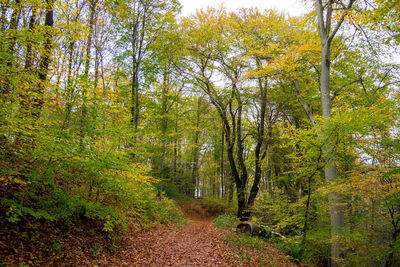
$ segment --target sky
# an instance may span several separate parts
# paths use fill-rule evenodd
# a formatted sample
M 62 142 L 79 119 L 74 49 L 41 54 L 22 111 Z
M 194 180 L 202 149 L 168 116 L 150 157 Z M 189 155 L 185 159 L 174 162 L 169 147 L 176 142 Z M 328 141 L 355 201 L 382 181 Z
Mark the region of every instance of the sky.
M 216 7 L 223 3 L 225 7 L 231 10 L 235 10 L 241 7 L 257 7 L 261 10 L 265 9 L 276 8 L 279 10 L 288 12 L 290 15 L 297 16 L 305 13 L 306 9 L 304 5 L 302 0 L 180 0 L 180 2 L 183 6 L 182 12 L 184 16 L 195 12 L 195 10 L 204 7 L 211 6 Z

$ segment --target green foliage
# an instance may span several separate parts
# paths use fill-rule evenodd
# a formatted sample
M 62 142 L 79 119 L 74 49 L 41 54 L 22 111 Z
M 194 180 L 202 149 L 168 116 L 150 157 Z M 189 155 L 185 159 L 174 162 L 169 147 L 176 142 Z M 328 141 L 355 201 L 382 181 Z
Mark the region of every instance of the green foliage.
M 279 195 L 272 198 L 267 197 L 258 202 L 255 208 L 254 214 L 255 216 L 254 221 L 261 224 L 265 224 L 273 227 L 277 231 L 285 235 L 300 235 L 304 222 L 304 202 L 291 202 L 289 198 L 283 195 Z
M 151 183 L 152 178 L 145 175 L 146 171 L 145 166 L 128 164 L 127 159 L 116 153 L 103 156 L 96 151 L 83 151 L 88 153 L 85 158 L 78 149 L 74 153 L 70 146 L 66 151 L 58 151 L 57 157 L 53 154 L 48 156 L 42 151 L 36 155 L 36 163 L 29 166 L 22 166 L 14 169 L 19 177 L 25 177 L 18 180 L 7 180 L 8 184 L 13 182 L 14 186 L 21 185 L 24 190 L 13 190 L 9 187 L 3 188 L 3 196 L 0 203 L 7 210 L 6 214 L 10 222 L 16 222 L 30 217 L 54 221 L 61 219 L 69 219 L 74 220 L 86 217 L 104 221 L 104 231 L 111 231 L 118 225 L 125 222 L 127 216 L 154 224 L 161 223 L 171 220 L 181 221 L 182 217 L 174 202 L 165 198 L 158 202 L 156 198 L 156 190 Z M 2 175 L 6 177 L 12 174 L 3 171 Z M 59 147 L 55 148 L 48 153 L 54 153 Z M 52 157 L 51 161 L 47 157 Z
M 229 206 L 224 200 L 213 198 L 207 198 L 202 200 L 202 205 L 206 211 L 209 215 L 217 215 L 222 214 L 226 212 Z
M 165 223 L 171 221 L 180 223 L 184 222 L 183 214 L 181 212 L 175 201 L 162 196 L 160 201 L 153 203 L 149 204 L 146 208 L 146 213 L 148 217 L 146 218 L 147 222 L 151 225 L 155 225 L 161 223 Z
M 51 245 L 51 249 L 56 253 L 62 256 L 63 256 L 63 249 L 62 245 L 56 242 Z
M 163 184 L 163 188 L 166 196 L 172 199 L 179 200 L 188 201 L 191 199 L 186 195 L 181 193 L 177 187 L 177 186 L 171 183 L 168 183 L 164 182 Z
M 97 245 L 95 246 L 91 248 L 90 248 L 92 255 L 92 257 L 97 257 L 99 254 L 100 253 L 104 250 L 103 246 L 99 245 Z
M 307 239 L 303 244 L 302 240 L 302 236 L 295 236 L 288 238 L 283 241 L 278 239 L 270 239 L 281 251 L 285 251 L 293 260 L 310 264 L 324 263 L 328 262 L 328 257 L 330 248 L 330 244 L 328 241 L 330 237 L 329 230 L 321 228 L 315 228 L 317 229 L 310 230 L 307 235 Z
M 240 221 L 236 216 L 229 214 L 220 214 L 216 219 L 212 220 L 216 227 L 225 230 L 231 230 L 231 229 L 236 227 Z
M 263 247 L 262 242 L 262 241 L 259 237 L 253 236 L 246 234 L 233 234 L 224 238 L 227 242 L 234 246 L 247 247 L 260 249 Z
M 95 7 L 95 21 L 89 21 L 90 7 L 81 0 L 72 5 L 66 1 L 54 1 L 54 25 L 43 25 L 50 1 L 28 1 L 2 1 L 3 15 L 0 45 L 0 207 L 9 223 L 17 224 L 29 221 L 61 221 L 69 225 L 88 218 L 103 222 L 103 231 L 115 233 L 117 229 L 126 227 L 130 218 L 149 226 L 169 221 L 182 222 L 183 217 L 173 199 L 187 200 L 186 195 L 213 196 L 201 202 L 209 216 L 222 214 L 213 222 L 220 228 L 229 229 L 235 226 L 238 218 L 227 214 L 236 208 L 217 198 L 223 190 L 225 198 L 234 192 L 232 173 L 227 155 L 231 139 L 233 161 L 241 177 L 247 175 L 241 186 L 247 197 L 256 176 L 256 144 L 260 141 L 261 182 L 258 187 L 260 194 L 252 208 L 255 222 L 267 225 L 288 237 L 287 243 L 278 242 L 295 259 L 313 263 L 327 263 L 330 244 L 340 239 L 348 254 L 343 264 L 348 266 L 377 265 L 391 256 L 399 260 L 400 177 L 399 108 L 399 65 L 380 62 L 380 58 L 393 58 L 388 51 L 378 51 L 382 40 L 394 46 L 399 44 L 399 1 L 377 0 L 375 9 L 345 15 L 355 25 L 370 26 L 364 33 L 347 38 L 345 31 L 332 42 L 330 92 L 330 118 L 322 118 L 318 88 L 321 50 L 317 32 L 310 15 L 298 19 L 272 10 L 262 12 L 255 9 L 230 12 L 223 8 L 201 10 L 188 18 L 176 19 L 180 6 L 177 1 L 100 1 Z M 340 193 L 346 225 L 337 238 L 329 237 L 329 193 Z M 324 182 L 323 171 L 327 159 L 334 159 L 339 179 L 335 181 Z M 232 243 L 257 248 L 257 239 L 239 235 Z M 358 37 L 378 30 L 384 33 L 369 38 L 367 43 Z M 62 250 L 57 242 L 49 247 L 58 253 Z M 157 194 L 162 179 L 164 195 Z M 93 247 L 93 255 L 98 254 L 100 248 Z M 264 109 L 265 119 L 259 116 Z

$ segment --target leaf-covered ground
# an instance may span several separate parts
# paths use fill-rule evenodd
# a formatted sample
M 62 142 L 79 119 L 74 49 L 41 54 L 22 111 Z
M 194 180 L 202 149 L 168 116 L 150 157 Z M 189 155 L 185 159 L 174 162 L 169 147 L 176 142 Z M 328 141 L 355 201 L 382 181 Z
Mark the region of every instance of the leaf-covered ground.
M 107 253 L 91 261 L 90 264 L 95 264 L 101 266 L 233 266 L 232 254 L 226 249 L 221 237 L 226 234 L 216 230 L 210 223 L 196 222 L 186 226 L 172 225 L 161 225 L 149 231 L 145 230 L 135 235 L 129 236 L 117 252 L 111 255 Z
M 173 224 L 161 225 L 151 228 L 145 228 L 136 223 L 132 223 L 123 237 L 119 240 L 111 239 L 105 235 L 101 235 L 99 231 L 94 231 L 90 223 L 83 225 L 81 231 L 64 233 L 64 238 L 59 238 L 60 233 L 48 229 L 47 238 L 38 236 L 36 241 L 30 244 L 27 240 L 14 238 L 12 234 L 8 235 L 8 241 L 2 238 L 1 242 L 2 246 L 0 253 L 0 263 L 8 263 L 12 266 L 18 266 L 22 263 L 29 266 L 299 266 L 287 258 L 275 248 L 264 242 L 257 248 L 238 245 L 231 241 L 236 237 L 229 231 L 223 231 L 216 228 L 211 221 L 211 217 L 206 216 L 199 206 L 189 204 L 192 206 L 183 206 L 182 209 L 191 221 L 188 225 Z M 47 254 L 38 254 L 35 250 L 36 245 L 36 250 L 46 248 Z M 10 239 L 14 239 L 11 243 Z M 47 244 L 43 243 L 47 240 Z

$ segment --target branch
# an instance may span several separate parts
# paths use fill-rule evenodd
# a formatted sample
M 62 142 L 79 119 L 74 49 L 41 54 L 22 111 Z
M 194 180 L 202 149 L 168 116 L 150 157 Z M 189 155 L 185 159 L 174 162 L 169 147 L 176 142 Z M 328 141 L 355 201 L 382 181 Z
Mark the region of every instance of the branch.
M 322 4 L 322 0 L 315 0 L 316 7 L 317 11 L 317 17 L 319 29 L 319 33 L 322 39 L 325 35 L 325 24 L 323 18 L 323 11 L 325 7 Z
M 307 115 L 309 119 L 313 125 L 314 127 L 316 124 L 316 120 L 315 122 L 314 116 L 309 104 L 303 99 L 299 91 L 299 82 L 296 78 L 296 80 L 292 82 L 295 88 L 295 94 L 298 101 L 299 101 Z
M 363 35 L 365 38 L 367 43 L 371 49 L 372 53 L 379 59 L 378 53 L 376 51 L 373 45 L 370 41 L 366 33 L 362 27 L 360 26 L 362 25 L 356 24 L 352 24 L 354 25 L 356 29 L 360 30 Z
M 346 15 L 346 13 L 345 11 L 350 10 L 353 5 L 355 1 L 356 0 L 349 0 L 349 3 L 345 9 L 345 10 L 343 14 L 341 16 L 338 22 L 335 26 L 335 27 L 332 32 L 329 36 L 328 38 L 328 42 L 332 41 L 332 40 L 338 31 L 344 20 Z
M 344 88 L 353 84 L 357 82 L 361 82 L 362 84 L 362 78 L 360 75 L 358 79 L 351 82 L 347 84 L 341 86 L 338 90 L 334 92 L 333 96 L 331 97 L 331 101 L 332 103 L 337 96 L 340 91 Z M 365 87 L 363 86 L 364 87 L 364 91 L 365 91 Z
M 385 85 L 382 87 L 381 85 L 386 78 L 394 67 L 393 66 L 388 70 L 386 71 L 384 75 L 379 82 L 378 88 L 380 88 L 386 87 Z

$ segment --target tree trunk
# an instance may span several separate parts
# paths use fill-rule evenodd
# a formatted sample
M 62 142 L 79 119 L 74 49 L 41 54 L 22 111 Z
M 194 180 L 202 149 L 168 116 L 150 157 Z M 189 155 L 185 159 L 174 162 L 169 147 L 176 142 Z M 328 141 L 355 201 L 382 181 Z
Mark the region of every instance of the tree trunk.
M 87 122 L 87 108 L 86 104 L 87 100 L 87 88 L 89 87 L 88 83 L 88 79 L 90 66 L 91 55 L 92 39 L 94 28 L 95 19 L 94 18 L 96 10 L 97 0 L 89 0 L 90 6 L 90 11 L 88 27 L 89 25 L 89 31 L 86 43 L 85 67 L 83 76 L 82 95 L 81 115 L 80 120 L 80 126 L 79 130 L 80 134 L 80 144 L 81 150 L 83 147 L 83 141 L 85 137 L 85 133 L 86 129 L 85 129 Z
M 334 1 L 328 0 L 326 4 L 322 4 L 322 0 L 315 0 L 317 15 L 318 27 L 321 43 L 322 52 L 321 59 L 320 86 L 320 90 L 322 110 L 322 114 L 324 118 L 324 124 L 326 125 L 331 115 L 331 104 L 330 81 L 330 65 L 331 43 L 344 20 L 345 16 L 345 13 L 338 19 L 336 25 L 332 28 L 332 17 Z M 332 244 L 331 245 L 331 266 L 340 266 L 340 261 L 336 260 L 344 257 L 344 254 L 341 250 L 341 246 L 338 240 L 338 237 L 344 225 L 344 217 L 343 212 L 340 207 L 341 201 L 339 194 L 334 192 L 329 194 L 330 215 Z M 328 183 L 336 179 L 337 178 L 336 159 L 336 152 L 334 146 L 334 141 L 330 136 L 325 136 L 325 144 L 324 151 L 326 164 L 325 171 L 325 178 Z M 343 6 L 345 10 L 350 9 L 355 1 L 356 0 L 349 0 L 348 4 Z
M 137 17 L 132 22 L 131 34 L 132 56 L 132 74 L 131 97 L 131 124 L 133 128 L 134 132 L 133 142 L 133 146 L 135 146 L 137 141 L 137 137 L 139 120 L 139 76 L 141 68 L 143 56 L 147 49 L 146 45 L 144 44 L 145 38 L 145 26 L 148 21 L 147 17 L 149 10 L 149 3 L 145 1 L 139 1 L 135 3 L 135 14 L 132 15 Z M 132 153 L 133 158 L 136 153 Z
M 264 143 L 264 133 L 266 109 L 267 99 L 267 85 L 262 83 L 262 79 L 259 79 L 260 97 L 261 97 L 260 102 L 261 107 L 259 116 L 259 124 L 257 127 L 257 141 L 255 151 L 255 173 L 253 185 L 251 189 L 248 201 L 248 208 L 252 207 L 259 190 L 259 185 L 261 177 L 262 172 L 261 167 L 262 166 L 261 161 L 265 156 L 262 157 L 261 153 L 261 149 Z
M 53 28 L 54 22 L 53 18 L 54 14 L 53 9 L 55 0 L 47 0 L 45 22 L 44 27 L 45 25 L 45 40 L 43 52 L 39 66 L 38 74 L 39 82 L 37 93 L 37 97 L 34 101 L 32 114 L 37 118 L 39 118 L 42 107 L 44 103 L 43 96 L 46 84 L 49 67 L 51 60 L 51 55 L 53 48 L 53 42 L 54 38 L 53 33 Z
M 224 199 L 224 165 L 224 131 L 222 127 L 221 134 L 221 155 L 220 166 L 220 170 L 221 188 L 221 199 Z
M 7 99 L 6 95 L 11 92 L 10 81 L 8 75 L 5 75 L 4 80 L 0 80 L 0 101 L 3 101 L 2 105 L 3 104 L 7 103 Z M 13 4 L 13 11 L 10 22 L 9 27 L 10 30 L 15 30 L 18 28 L 18 24 L 20 13 L 20 0 L 16 0 Z M 0 62 L 0 69 L 4 66 L 11 67 L 13 62 L 12 58 L 13 58 L 15 51 L 16 36 L 14 36 L 11 41 L 8 47 L 7 53 L 8 55 L 4 61 L 5 62 Z M 6 3 L 2 3 L 2 9 L 1 22 L 2 37 L 7 37 L 4 33 L 6 28 L 5 24 L 6 18 L 6 11 L 11 5 L 9 1 Z M 9 138 L 5 133 L 0 136 L 0 146 L 1 150 L 0 155 L 8 150 L 11 144 Z M 6 118 L 2 113 L 0 119 L 0 127 L 3 127 L 7 125 Z M 4 40 L 3 42 L 7 44 L 7 41 Z
M 33 61 L 32 46 L 33 40 L 30 40 L 27 45 L 26 51 L 25 62 L 25 69 L 28 70 L 32 67 Z M 33 7 L 31 17 L 29 23 L 29 28 L 28 30 L 30 35 L 33 35 L 33 32 L 35 27 L 37 12 L 37 8 L 35 7 Z
M 179 124 L 178 123 L 178 117 L 176 117 L 175 120 L 175 132 L 174 145 L 174 149 L 173 166 L 173 171 L 174 175 L 173 176 L 174 182 L 177 182 L 177 173 L 178 155 L 178 128 Z
M 343 212 L 340 207 L 341 201 L 339 194 L 334 192 L 330 192 L 328 198 L 329 198 L 330 208 L 331 233 L 333 241 L 331 246 L 332 266 L 340 266 L 339 262 L 336 259 L 344 257 L 340 244 L 337 240 L 342 228 L 344 227 L 344 217 Z M 320 85 L 321 93 L 322 113 L 325 119 L 326 123 L 331 116 L 331 99 L 329 83 L 330 81 L 330 42 L 325 42 L 322 47 L 321 70 Z M 326 158 L 326 166 L 324 170 L 325 174 L 325 178 L 328 183 L 336 179 L 337 179 L 336 154 L 334 147 L 334 141 L 329 139 L 326 135 L 326 143 L 324 149 L 325 155 L 329 155 Z
M 71 40 L 68 47 L 69 53 L 69 60 L 67 74 L 67 95 L 66 104 L 65 115 L 63 123 L 61 128 L 62 130 L 64 129 L 68 126 L 70 115 L 72 108 L 72 96 L 74 89 L 73 91 L 72 71 L 73 57 L 73 53 L 75 45 L 75 41 Z
M 18 28 L 18 24 L 21 11 L 20 2 L 20 0 L 16 0 L 13 4 L 13 13 L 12 13 L 10 22 L 9 26 L 9 30 L 15 30 Z M 1 63 L 8 67 L 11 67 L 13 63 L 13 57 L 15 52 L 15 48 L 17 35 L 13 35 L 10 42 L 8 46 L 7 52 L 8 56 L 4 63 L 2 61 Z M 4 95 L 5 95 L 10 92 L 10 83 L 7 76 L 6 76 L 4 81 L 0 81 L 0 96 L 3 100 Z M 4 13 L 6 8 L 4 6 Z
M 0 29 L 2 32 L 2 34 L 5 30 L 5 23 L 4 23 L 6 20 L 6 15 L 7 9 L 8 9 L 10 5 L 9 0 L 7 1 L 2 2 L 1 7 L 1 12 L 0 10 L 1 15 L 0 20 Z
M 166 139 L 168 124 L 168 119 L 167 115 L 168 111 L 167 106 L 167 95 L 169 83 L 168 80 L 168 76 L 165 70 L 164 69 L 162 92 L 162 119 L 161 126 L 162 134 L 161 132 L 162 142 L 162 159 L 161 166 L 160 191 L 162 192 L 163 190 L 165 174 L 165 168 L 166 148 L 166 144 L 167 140 Z
M 391 221 L 391 223 L 393 230 L 392 235 L 392 239 L 390 245 L 389 244 L 390 251 L 387 257 L 386 258 L 384 266 L 386 267 L 390 267 L 393 265 L 394 261 L 395 246 L 397 241 L 398 235 L 400 233 L 400 229 L 398 227 L 400 218 L 395 218 L 395 214 L 396 210 L 395 207 L 391 206 L 389 206 L 388 209 Z
M 196 189 L 198 185 L 198 181 L 199 157 L 199 145 L 200 129 L 199 131 L 200 123 L 200 115 L 201 99 L 199 96 L 198 100 L 196 114 L 196 123 L 195 127 L 196 127 L 194 139 L 193 155 L 192 164 L 191 186 L 192 187 L 193 186 L 191 194 L 194 198 L 196 195 Z
M 244 149 L 242 133 L 242 102 L 238 96 L 238 115 L 236 131 L 237 153 L 237 157 L 240 173 L 240 179 L 237 185 L 238 210 L 237 217 L 244 221 L 248 220 L 249 214 L 246 198 L 246 188 L 248 177 L 248 175 L 246 167 L 243 156 L 244 152 Z

